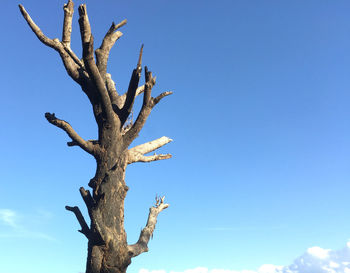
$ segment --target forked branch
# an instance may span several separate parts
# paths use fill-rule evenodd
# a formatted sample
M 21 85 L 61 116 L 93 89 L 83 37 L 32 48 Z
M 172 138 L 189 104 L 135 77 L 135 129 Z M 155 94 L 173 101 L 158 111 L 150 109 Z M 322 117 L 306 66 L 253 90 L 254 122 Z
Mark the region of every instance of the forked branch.
M 169 204 L 164 203 L 165 196 L 161 197 L 163 198 L 157 197 L 156 198 L 156 202 L 155 206 L 150 208 L 147 223 L 145 227 L 141 232 L 138 240 L 136 244 L 130 245 L 128 247 L 128 251 L 130 256 L 133 257 L 137 256 L 144 252 L 148 252 L 148 243 L 151 237 L 153 237 L 153 234 L 157 221 L 158 214 L 163 210 L 169 207 Z
M 60 128 L 65 131 L 72 140 L 80 147 L 87 152 L 93 155 L 95 155 L 97 151 L 97 145 L 92 143 L 93 142 L 86 141 L 81 137 L 79 135 L 72 127 L 69 123 L 63 120 L 56 118 L 55 114 L 47 113 L 45 113 L 45 116 L 48 121 L 52 124 Z
M 172 141 L 173 140 L 169 138 L 164 136 L 163 137 L 134 147 L 128 150 L 128 164 L 136 162 L 150 162 L 160 160 L 168 159 L 172 157 L 172 155 L 170 154 L 156 154 L 148 156 L 145 156 L 145 154 L 149 153 L 163 146 Z
M 51 39 L 47 37 L 35 23 L 22 5 L 19 5 L 19 8 L 24 18 L 34 33 L 41 42 L 46 45 L 58 51 L 60 55 L 65 67 L 67 72 L 71 77 L 75 81 L 80 84 L 82 84 L 82 78 L 79 72 L 80 67 L 74 59 L 75 54 L 62 42 L 62 43 L 57 39 Z M 63 36 L 66 41 L 70 40 L 70 35 L 68 29 L 68 27 L 64 27 L 64 32 Z M 72 16 L 67 14 L 67 18 L 63 24 L 69 25 L 69 21 L 70 21 L 69 17 Z M 70 9 L 72 4 L 68 3 L 66 7 Z M 68 52 L 64 49 L 67 48 Z
M 141 109 L 135 122 L 129 130 L 125 133 L 124 140 L 125 144 L 128 145 L 136 138 L 143 127 L 154 106 L 159 103 L 161 99 L 172 94 L 171 91 L 164 92 L 155 98 L 151 97 L 151 93 L 152 89 L 156 82 L 156 78 L 152 76 L 152 72 L 148 70 L 145 66 L 145 80 L 146 82 L 144 86 L 143 99 L 143 103 Z

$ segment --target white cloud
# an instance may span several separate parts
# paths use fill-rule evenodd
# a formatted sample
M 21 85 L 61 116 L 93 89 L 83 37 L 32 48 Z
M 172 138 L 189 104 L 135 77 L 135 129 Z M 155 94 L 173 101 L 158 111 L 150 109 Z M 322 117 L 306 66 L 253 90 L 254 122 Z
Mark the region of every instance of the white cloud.
M 327 249 L 323 249 L 319 247 L 315 246 L 316 247 L 312 247 L 307 250 L 307 253 L 319 259 L 327 259 L 329 256 L 329 251 L 331 250 Z
M 262 265 L 258 270 L 258 273 L 277 273 L 281 272 L 281 271 L 283 268 L 283 266 L 279 266 L 270 264 L 266 264 Z
M 210 269 L 203 267 L 199 267 L 192 269 L 188 269 L 181 272 L 170 271 L 169 273 L 350 273 L 350 240 L 343 249 L 335 250 L 325 249 L 317 246 L 308 248 L 306 252 L 295 260 L 291 265 L 281 266 L 269 264 L 265 264 L 261 266 L 256 270 L 248 270 L 214 269 Z M 168 273 L 164 270 L 153 270 L 141 269 L 138 273 Z

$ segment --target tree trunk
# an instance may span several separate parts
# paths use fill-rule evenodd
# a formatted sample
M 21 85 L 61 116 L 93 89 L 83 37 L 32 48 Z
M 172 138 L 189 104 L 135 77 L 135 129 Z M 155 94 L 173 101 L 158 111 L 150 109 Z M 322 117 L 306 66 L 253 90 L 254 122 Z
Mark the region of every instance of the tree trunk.
M 103 40 L 100 47 L 94 51 L 94 41 L 85 5 L 79 5 L 79 22 L 83 52 L 83 59 L 78 58 L 70 48 L 72 19 L 74 10 L 73 2 L 69 0 L 64 7 L 64 16 L 62 40 L 48 38 L 33 21 L 22 5 L 19 5 L 20 11 L 32 30 L 41 42 L 57 51 L 61 58 L 68 74 L 80 87 L 90 101 L 98 128 L 98 140 L 84 140 L 72 127 L 68 122 L 57 118 L 54 114 L 46 113 L 45 117 L 49 122 L 65 131 L 72 141 L 68 142 L 68 146 L 78 146 L 91 155 L 96 159 L 97 167 L 95 177 L 88 182 L 93 194 L 81 187 L 80 193 L 86 205 L 90 219 L 90 228 L 86 222 L 79 208 L 66 206 L 66 209 L 74 213 L 81 227 L 79 231 L 88 238 L 88 252 L 86 273 L 124 273 L 133 258 L 144 252 L 148 251 L 148 243 L 153 233 L 159 213 L 168 207 L 164 202 L 164 197 L 156 199 L 156 204 L 150 209 L 146 225 L 135 244 L 128 245 L 124 224 L 124 201 L 128 188 L 125 182 L 125 172 L 127 165 L 136 162 L 149 162 L 171 158 L 171 154 L 147 155 L 173 140 L 166 137 L 160 138 L 129 149 L 129 146 L 138 135 L 155 105 L 162 99 L 173 93 L 168 91 L 162 93 L 155 98 L 151 97 L 151 91 L 156 82 L 150 71 L 145 66 L 145 84 L 139 87 L 139 82 L 142 69 L 141 65 L 143 49 L 142 45 L 140 52 L 137 65 L 132 73 L 128 89 L 124 94 L 119 95 L 111 76 L 107 71 L 107 63 L 110 51 L 114 44 L 123 34 L 117 29 L 126 24 L 126 20 L 116 25 L 112 23 Z M 143 103 L 135 122 L 128 120 L 136 97 L 143 94 Z
M 114 273 L 125 272 L 127 267 L 131 261 L 130 255 L 128 254 L 126 233 L 124 229 L 124 201 L 127 190 L 124 179 L 125 171 L 125 167 L 119 165 L 111 172 L 105 174 L 102 182 L 94 199 L 99 201 L 92 209 L 91 225 L 90 230 L 95 232 L 95 236 L 89 239 L 88 248 L 87 273 Z

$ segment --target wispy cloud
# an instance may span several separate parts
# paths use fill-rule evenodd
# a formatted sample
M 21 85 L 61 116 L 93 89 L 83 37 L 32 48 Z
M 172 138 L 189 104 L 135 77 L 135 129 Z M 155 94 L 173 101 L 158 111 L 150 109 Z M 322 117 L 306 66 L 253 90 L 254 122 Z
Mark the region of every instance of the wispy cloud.
M 0 209 L 0 222 L 2 222 L 4 224 L 12 227 L 15 228 L 17 227 L 16 222 L 16 215 L 15 211 L 8 209 Z
M 42 232 L 34 231 L 30 230 L 19 220 L 24 217 L 14 210 L 8 209 L 0 209 L 0 231 L 1 231 L 1 226 L 6 226 L 8 227 L 7 231 L 4 232 L 0 232 L 0 239 L 1 238 L 33 238 L 42 239 L 50 241 L 56 241 L 56 239 L 49 235 Z
M 209 269 L 205 267 L 199 267 L 192 269 L 188 269 L 180 272 L 161 270 L 155 270 L 141 269 L 138 273 L 211 273 L 350 273 L 350 240 L 345 247 L 339 250 L 325 249 L 317 246 L 309 248 L 290 265 L 285 266 L 269 264 L 265 264 L 261 266 L 256 270 L 244 270 L 222 269 Z

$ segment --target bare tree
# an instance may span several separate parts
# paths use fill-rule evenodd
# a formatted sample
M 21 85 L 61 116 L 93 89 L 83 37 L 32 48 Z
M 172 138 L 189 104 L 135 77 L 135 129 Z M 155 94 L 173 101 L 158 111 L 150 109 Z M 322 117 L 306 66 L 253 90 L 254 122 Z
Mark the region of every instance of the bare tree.
M 90 101 L 98 128 L 98 140 L 84 140 L 72 127 L 67 121 L 57 118 L 54 114 L 46 113 L 45 117 L 49 122 L 65 131 L 72 141 L 68 142 L 68 146 L 78 146 L 95 158 L 97 165 L 96 173 L 89 183 L 93 193 L 81 187 L 80 193 L 86 205 L 91 222 L 89 227 L 78 207 L 66 206 L 66 209 L 74 213 L 81 227 L 80 232 L 85 235 L 88 240 L 88 252 L 86 273 L 116 273 L 125 272 L 132 258 L 148 250 L 148 243 L 153 233 L 156 223 L 158 214 L 169 206 L 164 201 L 164 197 L 156 199 L 156 204 L 150 208 L 147 223 L 135 244 L 128 245 L 124 228 L 124 201 L 128 188 L 125 182 L 125 172 L 127 165 L 136 162 L 149 162 L 171 158 L 171 154 L 162 154 L 146 155 L 172 141 L 166 136 L 129 149 L 130 145 L 140 132 L 152 110 L 159 101 L 173 92 L 165 92 L 156 97 L 151 97 L 151 91 L 157 80 L 145 66 L 145 84 L 139 87 L 143 46 L 141 48 L 137 65 L 132 73 L 128 89 L 124 94 L 120 95 L 117 91 L 111 75 L 107 73 L 107 64 L 110 51 L 114 44 L 123 35 L 118 29 L 126 24 L 126 19 L 118 24 L 113 23 L 104 37 L 100 47 L 94 51 L 94 42 L 85 4 L 79 6 L 79 21 L 83 53 L 82 60 L 70 48 L 74 3 L 70 0 L 64 6 L 63 34 L 61 40 L 48 38 L 33 21 L 22 5 L 18 5 L 24 18 L 37 37 L 41 42 L 57 51 L 61 58 L 68 75 L 79 85 Z M 141 109 L 134 123 L 127 120 L 133 108 L 135 97 L 143 93 L 143 101 Z

